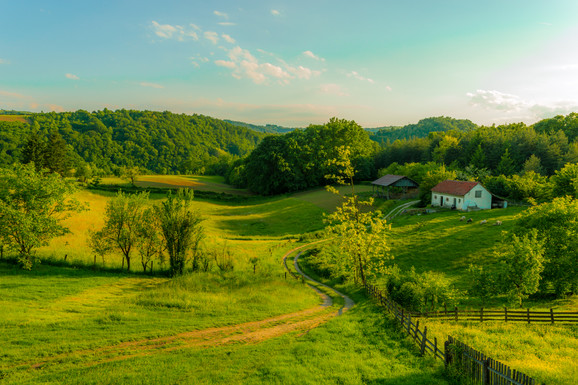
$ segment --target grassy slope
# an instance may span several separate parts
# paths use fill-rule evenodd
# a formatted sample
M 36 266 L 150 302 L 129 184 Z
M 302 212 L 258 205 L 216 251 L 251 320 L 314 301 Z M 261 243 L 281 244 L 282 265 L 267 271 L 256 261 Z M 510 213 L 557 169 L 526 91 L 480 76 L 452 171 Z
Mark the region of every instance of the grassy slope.
M 443 212 L 425 216 L 397 217 L 392 226 L 392 254 L 396 258 L 392 261 L 405 269 L 415 266 L 418 271 L 432 270 L 444 272 L 462 290 L 469 289 L 467 268 L 470 263 L 480 264 L 490 269 L 495 266 L 492 254 L 499 246 L 502 231 L 506 231 L 512 227 L 514 217 L 524 209 L 514 207 L 503 210 L 481 211 L 464 215 L 473 219 L 474 223 L 468 224 L 458 220 L 464 213 L 452 212 Z M 481 351 L 521 371 L 549 384 L 574 384 L 578 369 L 578 325 L 529 325 L 521 323 L 459 323 L 428 320 L 421 320 L 420 324 L 428 326 L 428 333 L 444 341 L 447 335 L 451 335 Z M 552 308 L 571 310 L 578 310 L 578 298 L 572 298 L 556 300 L 540 298 L 525 301 L 525 305 L 534 308 Z M 481 307 L 477 299 L 463 297 L 460 306 Z M 504 298 L 499 298 L 484 307 L 500 308 L 505 305 Z M 497 220 L 502 220 L 503 226 L 490 226 Z M 486 219 L 488 224 L 480 225 L 481 219 Z
M 285 250 L 295 247 L 285 237 L 319 229 L 324 210 L 306 200 L 288 197 L 267 199 L 252 204 L 236 204 L 195 201 L 196 205 L 207 218 L 205 225 L 211 243 L 228 244 L 236 258 L 235 271 L 224 275 L 216 273 L 200 273 L 174 280 L 42 265 L 32 272 L 25 272 L 13 266 L 0 263 L 0 336 L 0 378 L 12 383 L 267 383 L 351 383 L 384 382 L 399 384 L 422 383 L 443 384 L 438 367 L 432 367 L 430 362 L 421 360 L 400 335 L 391 337 L 379 311 L 367 304 L 304 335 L 295 332 L 257 344 L 235 344 L 202 349 L 187 349 L 159 353 L 117 362 L 105 362 L 92 366 L 86 362 L 87 358 L 71 352 L 81 349 L 93 349 L 121 342 L 171 335 L 179 332 L 238 323 L 296 311 L 318 304 L 320 299 L 302 284 L 292 279 L 284 280 L 280 260 Z M 83 191 L 76 197 L 90 204 L 90 210 L 67 219 L 73 233 L 54 241 L 39 254 L 55 258 L 91 262 L 91 255 L 85 245 L 86 229 L 100 228 L 107 199 L 114 194 Z M 27 369 L 27 365 L 56 354 L 63 354 L 58 364 L 36 369 Z M 252 274 L 248 258 L 256 255 L 260 257 L 257 276 Z M 108 257 L 106 267 L 120 265 L 118 257 Z

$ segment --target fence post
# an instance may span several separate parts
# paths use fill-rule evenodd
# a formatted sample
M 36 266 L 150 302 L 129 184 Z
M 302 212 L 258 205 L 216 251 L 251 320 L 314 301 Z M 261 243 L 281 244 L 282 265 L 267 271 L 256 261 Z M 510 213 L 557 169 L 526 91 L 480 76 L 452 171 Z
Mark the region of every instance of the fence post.
M 457 323 L 458 319 L 458 309 L 456 305 L 455 310 L 455 320 Z
M 530 316 L 530 310 L 531 309 L 527 308 L 527 321 L 529 325 L 531 323 Z
M 447 339 L 444 343 L 445 358 L 445 362 L 444 363 L 446 367 L 447 368 L 451 363 L 452 359 L 451 354 L 450 343 Z
M 553 309 L 552 308 L 550 309 L 551 323 L 554 324 L 554 322 L 555 322 Z
M 505 322 L 508 322 L 508 318 L 507 307 L 504 307 L 505 315 Z
M 483 361 L 482 372 L 482 384 L 490 384 L 489 371 L 489 360 L 484 357 Z
M 437 357 L 437 353 L 438 349 L 437 344 L 437 337 L 434 337 L 434 361 Z
M 444 316 L 447 317 L 447 305 L 444 301 Z
M 427 337 L 427 325 L 426 327 L 425 325 L 424 330 L 421 343 L 421 355 L 424 355 L 425 353 L 425 349 Z M 435 352 L 434 353 L 435 355 Z
M 483 307 L 481 307 L 480 310 L 480 322 L 483 322 Z
M 416 327 L 414 336 L 414 340 L 418 340 L 419 341 L 418 337 L 419 325 L 419 318 L 416 323 Z

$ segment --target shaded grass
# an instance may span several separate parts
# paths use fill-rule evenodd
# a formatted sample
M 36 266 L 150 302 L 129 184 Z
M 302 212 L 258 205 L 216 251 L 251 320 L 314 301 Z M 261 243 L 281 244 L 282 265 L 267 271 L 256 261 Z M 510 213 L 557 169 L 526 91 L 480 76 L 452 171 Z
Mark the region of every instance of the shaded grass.
M 247 189 L 238 189 L 224 183 L 224 177 L 218 176 L 204 176 L 182 175 L 142 175 L 137 178 L 135 184 L 140 187 L 182 188 L 186 187 L 201 191 L 211 191 L 219 193 L 224 193 L 236 195 L 252 195 Z

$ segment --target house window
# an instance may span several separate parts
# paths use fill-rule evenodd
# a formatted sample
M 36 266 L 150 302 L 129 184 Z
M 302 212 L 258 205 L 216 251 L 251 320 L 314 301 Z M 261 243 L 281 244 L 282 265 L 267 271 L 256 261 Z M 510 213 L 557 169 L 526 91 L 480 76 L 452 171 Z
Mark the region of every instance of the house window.
M 448 196 L 447 198 L 446 196 L 446 202 L 450 201 L 449 200 Z
M 475 190 L 475 198 L 481 198 L 482 196 L 482 192 L 481 190 L 477 190 L 476 192 Z
M 437 199 L 437 195 L 434 195 L 434 199 Z
M 458 203 L 461 203 L 461 199 L 458 199 Z

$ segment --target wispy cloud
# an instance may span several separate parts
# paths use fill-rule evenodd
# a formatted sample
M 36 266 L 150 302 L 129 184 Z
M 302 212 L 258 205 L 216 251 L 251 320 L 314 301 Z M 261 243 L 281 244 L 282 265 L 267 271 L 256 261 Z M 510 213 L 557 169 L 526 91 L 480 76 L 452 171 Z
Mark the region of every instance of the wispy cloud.
M 227 43 L 234 44 L 236 43 L 235 39 L 234 39 L 229 35 L 225 34 L 222 34 L 221 36 Z
M 272 9 L 271 12 L 272 15 L 275 16 L 280 16 L 281 14 L 279 10 Z
M 159 37 L 166 39 L 175 39 L 179 41 L 194 40 L 198 40 L 198 36 L 196 32 L 192 30 L 183 27 L 179 25 L 161 24 L 155 21 L 152 21 L 152 27 L 155 34 Z M 191 29 L 200 30 L 196 25 L 190 24 Z
M 469 98 L 470 105 L 481 108 L 498 111 L 503 113 L 502 120 L 510 117 L 528 120 L 537 120 L 551 117 L 556 115 L 569 113 L 578 110 L 578 101 L 537 102 L 526 100 L 516 95 L 504 93 L 494 90 L 478 90 L 475 92 L 465 94 Z
M 9 64 L 10 62 L 8 60 L 0 58 L 0 65 L 3 64 Z
M 295 66 L 289 65 L 281 59 L 277 59 L 278 64 L 267 62 L 262 63 L 253 55 L 249 51 L 238 46 L 228 50 L 225 49 L 228 54 L 228 60 L 216 60 L 214 64 L 232 70 L 232 76 L 237 79 L 242 79 L 244 78 L 252 80 L 255 84 L 268 84 L 270 79 L 282 85 L 289 84 L 291 79 L 309 79 L 322 73 L 302 66 Z M 275 55 L 264 52 L 266 51 L 257 50 L 262 54 L 276 58 Z
M 229 22 L 219 22 L 218 24 L 222 26 L 235 26 L 236 24 L 237 23 Z
M 216 16 L 221 17 L 225 19 L 229 19 L 228 13 L 227 15 L 226 13 L 215 10 L 214 12 L 213 12 Z
M 62 112 L 65 110 L 62 106 L 50 103 L 41 103 L 36 100 L 33 96 L 21 94 L 21 93 L 0 90 L 0 104 L 5 108 L 21 110 L 30 110 L 37 111 L 41 110 L 46 111 L 51 111 Z
M 326 94 L 340 96 L 348 96 L 348 95 L 343 89 L 340 85 L 331 83 L 332 84 L 325 84 L 321 85 L 320 89 L 321 93 Z
M 159 84 L 146 82 L 140 82 L 139 85 L 143 87 L 148 87 L 152 88 L 161 89 L 165 88 L 165 87 Z
M 362 81 L 366 81 L 372 84 L 374 83 L 374 80 L 370 78 L 365 77 L 361 75 L 356 71 L 352 71 L 346 75 L 349 77 L 352 77 L 358 80 Z
M 65 76 L 67 78 L 73 80 L 79 80 L 80 78 L 76 75 L 70 73 L 66 73 Z
M 303 52 L 303 55 L 309 58 L 311 58 L 315 60 L 324 62 L 325 60 L 325 59 L 314 54 L 312 51 L 308 50 Z
M 219 38 L 218 33 L 210 31 L 206 31 L 204 34 L 204 37 L 211 42 L 216 45 L 219 41 Z

